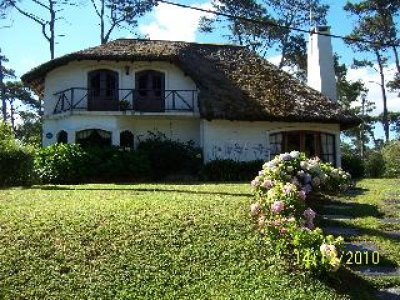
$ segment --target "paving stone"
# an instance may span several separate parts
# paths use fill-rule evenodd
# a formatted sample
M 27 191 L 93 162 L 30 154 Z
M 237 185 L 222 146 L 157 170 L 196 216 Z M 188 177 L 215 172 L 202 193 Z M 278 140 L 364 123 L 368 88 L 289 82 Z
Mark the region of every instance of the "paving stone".
M 397 206 L 400 205 L 400 199 L 387 199 L 383 202 L 386 204 Z
M 343 204 L 331 204 L 329 205 L 323 205 L 323 208 L 326 209 L 344 210 L 352 209 L 353 207 L 353 206 L 345 204 L 341 205 Z
M 396 239 L 400 239 L 400 231 L 387 231 L 385 232 L 386 236 L 388 236 L 390 238 Z
M 343 245 L 345 251 L 350 251 L 354 252 L 358 251 L 363 252 L 371 252 L 378 251 L 378 247 L 375 244 L 366 242 L 353 242 L 351 243 L 346 243 Z
M 351 265 L 350 268 L 354 271 L 360 273 L 361 275 L 368 276 L 400 276 L 400 268 L 393 267 L 387 266 L 367 265 L 359 266 L 355 265 Z
M 338 235 L 347 236 L 352 236 L 360 234 L 358 233 L 360 232 L 356 229 L 343 227 L 330 226 L 326 226 L 328 227 L 324 227 L 323 230 L 325 233 L 326 234 Z
M 382 300 L 399 300 L 400 298 L 400 287 L 392 287 L 394 288 L 383 289 L 378 291 L 376 294 L 377 299 Z
M 400 224 L 400 218 L 383 218 L 385 219 L 380 219 L 381 223 L 386 224 Z
M 350 220 L 354 218 L 352 216 L 340 215 L 322 215 L 322 218 L 325 220 L 337 221 L 341 221 Z

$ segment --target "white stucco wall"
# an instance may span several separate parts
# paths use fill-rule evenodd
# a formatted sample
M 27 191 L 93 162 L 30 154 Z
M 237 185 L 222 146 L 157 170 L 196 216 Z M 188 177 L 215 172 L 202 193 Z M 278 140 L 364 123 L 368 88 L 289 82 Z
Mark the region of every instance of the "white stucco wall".
M 168 96 L 168 90 L 190 90 L 185 92 L 182 91 L 178 93 L 187 101 L 189 105 L 192 105 L 192 93 L 189 91 L 198 89 L 192 79 L 176 66 L 174 64 L 166 62 L 135 62 L 91 61 L 76 61 L 60 67 L 48 73 L 45 79 L 44 104 L 44 115 L 52 115 L 58 98 L 53 94 L 74 87 L 87 88 L 87 80 L 89 72 L 97 69 L 107 69 L 115 71 L 119 74 L 119 89 L 135 89 L 135 73 L 144 70 L 155 70 L 165 73 L 166 107 L 172 107 L 172 95 Z M 75 90 L 75 104 L 78 100 L 83 98 L 82 104 L 85 104 L 85 90 Z M 187 108 L 183 101 L 176 97 L 176 108 Z M 197 95 L 195 95 L 194 104 L 194 110 L 198 113 L 198 106 Z M 120 91 L 120 101 L 124 98 L 129 91 Z M 129 67 L 129 74 L 126 74 L 125 67 Z M 130 101 L 132 98 L 126 98 Z
M 210 121 L 202 120 L 200 124 L 202 141 L 201 142 L 203 149 L 205 162 L 206 161 L 222 158 L 230 158 L 236 160 L 246 161 L 257 159 L 269 160 L 269 135 L 275 132 L 295 130 L 307 130 L 318 131 L 335 134 L 336 138 L 336 150 L 337 154 L 336 161 L 340 166 L 340 132 L 339 125 L 335 124 L 301 123 L 269 122 L 254 122 L 218 120 Z
M 101 115 L 97 116 L 93 115 L 74 115 L 63 118 L 57 119 L 48 119 L 44 121 L 43 132 L 43 145 L 46 146 L 56 143 L 57 139 L 57 135 L 61 130 L 65 130 L 68 134 L 68 143 L 75 143 L 75 135 L 77 131 L 88 129 L 100 129 L 112 132 L 112 143 L 119 146 L 119 135 L 121 131 L 128 130 L 134 134 L 135 140 L 135 146 L 141 140 L 145 140 L 149 131 L 154 132 L 162 132 L 169 138 L 179 141 L 185 142 L 193 140 L 196 145 L 200 145 L 200 136 L 199 131 L 200 123 L 199 119 L 193 118 L 174 118 L 156 117 L 112 116 L 114 115 L 107 116 Z M 50 138 L 47 136 L 53 136 Z
M 335 124 L 301 123 L 269 122 L 254 122 L 217 120 L 211 121 L 202 120 L 198 118 L 190 117 L 141 116 L 89 115 L 71 115 L 63 118 L 49 119 L 44 121 L 43 142 L 44 147 L 57 141 L 57 133 L 62 130 L 68 131 L 68 143 L 75 143 L 75 135 L 77 131 L 88 129 L 100 129 L 112 132 L 112 141 L 113 145 L 119 145 L 119 133 L 125 130 L 129 130 L 135 135 L 135 146 L 141 140 L 145 140 L 149 132 L 162 132 L 170 139 L 186 142 L 191 140 L 203 149 L 205 162 L 217 159 L 231 159 L 241 161 L 246 161 L 258 159 L 269 160 L 269 134 L 281 131 L 302 130 L 318 131 L 333 134 L 336 138 L 336 161 L 340 167 L 340 134 L 339 125 Z

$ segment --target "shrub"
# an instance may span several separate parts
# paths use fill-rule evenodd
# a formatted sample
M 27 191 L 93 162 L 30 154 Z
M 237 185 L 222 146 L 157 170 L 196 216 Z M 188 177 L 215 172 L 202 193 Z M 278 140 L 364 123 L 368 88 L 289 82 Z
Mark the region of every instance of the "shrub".
M 385 162 L 381 153 L 382 152 L 376 151 L 371 151 L 366 155 L 365 166 L 365 173 L 366 177 L 373 178 L 382 178 L 385 172 Z
M 72 184 L 76 183 L 93 182 L 129 181 L 143 178 L 149 175 L 150 171 L 149 162 L 146 156 L 133 152 L 120 150 L 116 147 L 88 148 L 82 148 L 81 146 L 73 144 L 56 144 L 39 150 L 36 156 L 35 163 L 35 170 L 43 183 Z
M 201 149 L 194 146 L 194 142 L 183 143 L 169 139 L 161 133 L 155 133 L 149 132 L 150 137 L 146 140 L 141 142 L 138 146 L 138 152 L 148 157 L 152 172 L 152 179 L 158 180 L 163 179 L 168 175 L 180 173 L 183 174 L 195 174 L 197 175 L 201 167 L 202 163 Z
M 385 177 L 400 177 L 400 141 L 392 141 L 384 145 L 381 151 L 384 162 L 385 167 L 384 174 Z
M 35 172 L 43 183 L 56 183 L 60 184 L 77 183 L 82 182 L 85 177 L 86 167 L 85 163 L 88 159 L 88 156 L 79 145 L 71 144 L 55 144 L 48 147 L 40 149 L 37 153 L 35 159 Z
M 204 165 L 200 173 L 203 180 L 210 181 L 248 181 L 255 176 L 264 162 L 260 160 L 244 162 L 235 161 L 230 159 L 225 160 L 214 160 L 209 162 Z
M 344 153 L 342 156 L 342 167 L 345 171 L 351 173 L 353 178 L 361 178 L 365 176 L 365 170 L 366 166 L 364 161 L 359 155 L 351 153 Z
M 117 147 L 93 147 L 84 149 L 87 155 L 87 158 L 85 162 L 85 176 L 87 181 L 91 180 L 104 182 L 117 181 L 129 181 L 141 179 L 148 177 L 151 172 L 150 167 L 150 163 L 147 157 L 141 153 L 137 153 L 132 151 L 128 151 L 122 150 Z
M 31 184 L 34 180 L 33 171 L 33 149 L 29 147 L 24 147 L 17 142 L 14 138 L 13 133 L 10 127 L 2 122 L 0 122 L 0 186 L 22 186 Z
M 24 186 L 32 184 L 34 182 L 33 163 L 34 155 L 31 149 L 22 147 L 18 148 L 10 149 L 5 150 L 0 148 L 0 186 Z
M 342 243 L 342 238 L 335 238 L 331 236 L 324 236 L 321 230 L 313 225 L 316 214 L 311 208 L 307 208 L 306 199 L 312 192 L 320 190 L 329 191 L 345 189 L 349 185 L 350 175 L 342 170 L 333 168 L 329 163 L 323 163 L 317 159 L 307 159 L 303 153 L 293 151 L 289 153 L 285 153 L 264 164 L 263 168 L 251 183 L 253 187 L 256 203 L 251 204 L 251 214 L 273 253 L 291 269 L 300 270 L 308 270 L 316 272 L 336 271 L 340 266 L 340 260 L 338 256 L 337 247 Z

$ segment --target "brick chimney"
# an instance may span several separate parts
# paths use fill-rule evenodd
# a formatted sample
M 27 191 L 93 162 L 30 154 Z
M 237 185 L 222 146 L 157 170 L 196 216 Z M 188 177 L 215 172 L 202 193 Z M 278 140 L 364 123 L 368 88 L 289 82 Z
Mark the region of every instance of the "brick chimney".
M 307 70 L 308 85 L 328 97 L 335 102 L 337 101 L 336 86 L 336 80 L 334 70 L 333 54 L 330 36 L 322 35 L 317 33 L 330 34 L 330 26 L 317 26 L 310 31 L 308 50 L 308 72 Z

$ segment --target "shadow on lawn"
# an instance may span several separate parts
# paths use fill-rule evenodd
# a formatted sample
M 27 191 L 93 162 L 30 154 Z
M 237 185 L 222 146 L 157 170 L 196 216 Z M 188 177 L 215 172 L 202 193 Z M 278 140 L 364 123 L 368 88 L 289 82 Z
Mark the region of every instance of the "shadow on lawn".
M 57 185 L 53 186 L 40 186 L 36 188 L 46 190 L 62 190 L 81 191 L 79 190 L 88 191 L 114 191 L 137 192 L 155 192 L 178 193 L 183 193 L 201 195 L 216 195 L 223 196 L 244 197 L 250 197 L 253 195 L 250 193 L 233 193 L 225 192 L 203 191 L 194 190 L 178 189 L 174 189 L 152 188 L 110 188 L 96 187 L 90 188 L 82 186 L 75 186 L 74 188 L 67 186 L 62 186 Z
M 320 278 L 321 282 L 334 289 L 338 294 L 343 295 L 349 295 L 350 299 L 354 300 L 365 299 L 365 300 L 372 299 L 376 299 L 377 289 L 368 281 L 346 269 L 342 267 L 338 272 L 336 277 L 324 277 Z

